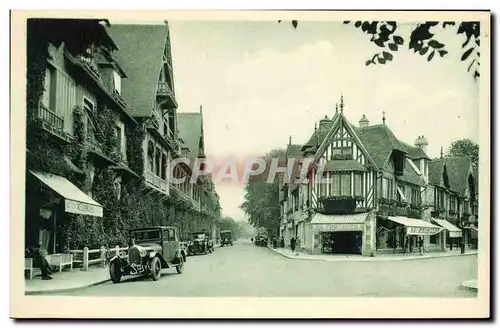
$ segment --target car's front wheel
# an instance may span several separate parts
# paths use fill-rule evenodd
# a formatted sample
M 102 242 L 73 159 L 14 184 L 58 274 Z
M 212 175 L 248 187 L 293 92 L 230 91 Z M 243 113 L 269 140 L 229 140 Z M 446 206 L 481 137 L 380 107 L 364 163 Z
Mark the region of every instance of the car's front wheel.
M 111 280 L 113 283 L 119 283 L 121 279 L 122 276 L 121 267 L 119 260 L 116 260 L 112 262 L 109 267 L 109 271 Z
M 180 263 L 177 267 L 176 265 L 176 270 L 178 274 L 182 274 L 183 273 L 184 265 L 184 260 L 182 256 L 180 258 Z
M 155 281 L 159 280 L 159 279 L 161 275 L 161 263 L 159 258 L 158 257 L 154 257 L 151 262 L 151 275 L 153 280 Z

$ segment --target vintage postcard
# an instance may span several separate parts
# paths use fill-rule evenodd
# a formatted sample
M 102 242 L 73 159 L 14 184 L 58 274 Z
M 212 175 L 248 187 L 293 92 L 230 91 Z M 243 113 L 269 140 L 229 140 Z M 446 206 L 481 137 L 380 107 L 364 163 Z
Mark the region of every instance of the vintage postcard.
M 464 12 L 203 11 L 12 11 L 11 16 L 12 149 L 11 286 L 11 316 L 15 318 L 488 318 L 490 314 L 490 11 Z

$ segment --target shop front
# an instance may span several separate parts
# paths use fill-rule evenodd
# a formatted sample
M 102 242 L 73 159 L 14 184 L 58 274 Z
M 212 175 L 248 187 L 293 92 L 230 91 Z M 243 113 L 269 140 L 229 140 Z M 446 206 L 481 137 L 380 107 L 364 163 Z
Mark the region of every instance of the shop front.
M 418 251 L 419 240 L 422 239 L 424 243 L 424 249 L 426 246 L 426 239 L 431 236 L 435 236 L 441 233 L 444 229 L 429 222 L 420 219 L 416 219 L 398 216 L 388 216 L 387 220 L 394 222 L 396 224 L 395 231 L 399 232 L 397 241 L 392 245 L 395 247 L 399 247 L 399 249 L 409 251 Z
M 312 253 L 349 254 L 353 254 L 368 255 L 372 247 L 372 230 L 374 227 L 374 216 L 369 212 L 361 213 L 338 215 L 331 215 L 316 213 L 312 218 L 310 225 L 312 229 L 313 237 Z
M 432 220 L 437 224 L 443 228 L 443 231 L 436 235 L 439 238 L 436 238 L 436 244 L 438 244 L 441 250 L 444 251 L 447 244 L 452 244 L 459 245 L 459 242 L 462 236 L 462 230 L 454 225 L 450 222 L 446 220 L 433 218 Z
M 26 239 L 27 247 L 34 246 L 38 244 L 50 253 L 57 253 L 64 250 L 64 246 L 59 242 L 58 227 L 59 223 L 64 221 L 64 216 L 68 213 L 98 217 L 103 217 L 103 207 L 64 177 L 53 174 L 31 171 L 27 182 L 26 203 Z

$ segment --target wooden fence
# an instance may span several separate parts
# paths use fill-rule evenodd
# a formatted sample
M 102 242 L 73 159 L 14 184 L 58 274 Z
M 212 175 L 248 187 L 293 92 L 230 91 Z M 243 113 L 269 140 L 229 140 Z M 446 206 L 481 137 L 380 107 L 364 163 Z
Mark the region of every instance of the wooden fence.
M 89 249 L 88 247 L 84 247 L 83 250 L 70 250 L 69 253 L 73 255 L 73 263 L 82 265 L 82 271 L 87 271 L 90 265 L 94 265 L 98 264 L 105 268 L 109 260 L 114 256 L 120 256 L 121 251 L 126 253 L 128 251 L 128 247 L 121 247 L 117 245 L 113 248 L 106 248 L 103 246 L 98 249 Z

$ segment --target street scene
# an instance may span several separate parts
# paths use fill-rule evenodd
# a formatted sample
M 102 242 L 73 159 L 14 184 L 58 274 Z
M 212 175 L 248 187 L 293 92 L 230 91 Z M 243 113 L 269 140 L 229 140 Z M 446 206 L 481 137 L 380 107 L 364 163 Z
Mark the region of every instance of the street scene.
M 189 257 L 186 263 L 186 271 L 180 276 L 173 270 L 167 270 L 157 283 L 152 284 L 150 277 L 133 278 L 120 284 L 107 283 L 86 289 L 59 293 L 53 295 L 68 296 L 173 296 L 186 297 L 190 296 L 207 297 L 223 296 L 228 297 L 248 296 L 253 297 L 281 297 L 285 296 L 296 297 L 314 296 L 319 297 L 405 297 L 410 294 L 415 297 L 477 297 L 476 292 L 456 287 L 474 275 L 477 270 L 477 256 L 452 257 L 439 259 L 381 262 L 355 262 L 351 261 L 331 262 L 287 259 L 270 249 L 253 245 L 250 240 L 243 240 L 235 243 L 234 247 L 218 248 L 212 255 Z M 392 274 L 397 271 L 397 275 Z
M 479 215 L 479 138 L 480 22 L 310 21 L 220 22 L 156 21 L 140 23 L 102 19 L 45 19 L 27 21 L 27 117 L 25 211 L 25 295 L 182 297 L 227 296 L 272 297 L 416 297 L 476 298 L 478 293 Z

